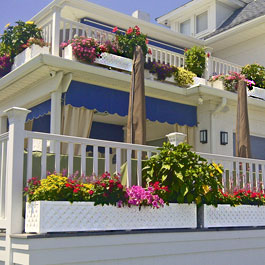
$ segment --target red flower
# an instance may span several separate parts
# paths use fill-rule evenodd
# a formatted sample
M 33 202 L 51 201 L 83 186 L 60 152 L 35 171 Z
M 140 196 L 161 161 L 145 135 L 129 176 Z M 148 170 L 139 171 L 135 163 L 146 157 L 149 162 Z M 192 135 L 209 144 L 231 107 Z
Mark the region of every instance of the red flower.
M 101 183 L 101 186 L 105 188 L 106 186 L 106 184 L 105 183 Z
M 107 197 L 108 196 L 107 193 L 103 193 L 103 197 Z
M 148 54 L 152 54 L 152 52 L 150 48 L 148 50 Z
M 92 190 L 90 190 L 89 193 L 91 195 L 93 195 L 94 191 Z
M 149 42 L 149 40 L 147 38 L 145 42 L 147 45 Z
M 25 187 L 24 190 L 26 192 L 28 192 L 29 188 L 27 187 Z
M 131 34 L 133 31 L 134 30 L 130 27 L 126 32 L 127 35 Z
M 188 50 L 186 47 L 184 51 L 187 52 Z
M 121 191 L 123 189 L 123 185 L 122 184 L 118 184 L 117 186 Z
M 109 183 L 112 184 L 114 183 L 114 180 L 110 180 Z
M 140 29 L 137 25 L 133 28 L 137 29 L 135 30 L 140 32 Z
M 209 58 L 210 57 L 210 53 L 207 53 L 207 57 Z
M 118 30 L 117 26 L 113 28 L 112 32 L 114 33 Z
M 73 191 L 75 193 L 77 193 L 81 190 L 79 188 L 75 188 Z

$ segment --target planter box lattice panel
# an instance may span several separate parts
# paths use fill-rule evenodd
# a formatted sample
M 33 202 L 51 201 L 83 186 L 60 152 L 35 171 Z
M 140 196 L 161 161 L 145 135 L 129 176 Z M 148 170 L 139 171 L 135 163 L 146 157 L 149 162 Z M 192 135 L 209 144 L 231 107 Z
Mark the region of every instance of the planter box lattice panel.
M 265 206 L 240 205 L 240 206 L 233 207 L 229 205 L 218 205 L 217 208 L 213 206 L 204 205 L 199 208 L 198 217 L 199 226 L 207 228 L 216 227 L 236 227 L 259 226 L 265 226 Z
M 35 232 L 36 233 L 59 232 L 82 231 L 113 230 L 151 229 L 174 228 L 197 228 L 196 211 L 196 204 L 171 204 L 162 208 L 156 209 L 149 207 L 142 207 L 140 211 L 138 207 L 123 207 L 119 208 L 114 206 L 94 206 L 94 202 L 75 202 L 72 204 L 68 202 L 36 201 L 37 202 L 27 203 L 26 208 L 25 233 Z

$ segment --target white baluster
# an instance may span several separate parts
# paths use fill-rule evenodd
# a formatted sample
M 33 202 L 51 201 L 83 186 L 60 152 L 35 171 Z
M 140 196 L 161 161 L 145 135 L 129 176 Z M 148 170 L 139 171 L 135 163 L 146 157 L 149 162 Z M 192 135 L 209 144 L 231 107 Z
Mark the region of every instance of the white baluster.
M 58 173 L 60 173 L 60 143 L 59 141 L 55 141 L 55 171 Z
M 110 149 L 109 147 L 105 147 L 105 172 L 110 172 Z
M 68 174 L 71 175 L 73 174 L 73 166 L 74 154 L 73 156 L 74 152 L 74 147 L 73 143 L 69 143 L 68 146 Z
M 253 190 L 254 186 L 254 182 L 253 169 L 253 164 L 251 163 L 249 163 L 249 180 L 250 184 L 249 182 L 250 186 L 250 190 Z
M 32 177 L 32 143 L 33 139 L 32 138 L 28 138 L 28 147 L 27 162 L 27 180 L 31 179 Z
M 132 155 L 132 150 L 128 149 L 127 150 L 127 187 L 130 187 L 131 186 L 132 174 L 132 168 L 131 161 L 132 163 L 131 159 Z
M 141 151 L 137 151 L 137 185 L 141 186 L 142 184 L 142 153 Z
M 98 175 L 98 146 L 93 146 L 93 172 L 97 177 Z
M 47 173 L 47 140 L 44 140 L 43 138 L 42 143 L 42 149 L 41 164 L 41 177 L 42 179 L 46 177 Z
M 85 144 L 81 144 L 81 175 L 86 176 L 86 146 Z
M 116 150 L 116 170 L 117 174 L 120 174 L 121 173 L 120 169 L 121 171 L 121 150 L 122 149 L 118 148 Z

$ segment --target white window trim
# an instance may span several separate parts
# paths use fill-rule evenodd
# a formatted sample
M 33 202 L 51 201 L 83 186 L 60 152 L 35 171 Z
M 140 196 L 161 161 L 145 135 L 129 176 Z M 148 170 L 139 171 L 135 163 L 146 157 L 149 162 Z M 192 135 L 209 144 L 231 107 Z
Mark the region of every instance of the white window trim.
M 192 36 L 192 17 L 182 20 L 180 20 L 178 24 L 178 32 L 184 35 L 188 36 Z M 185 22 L 189 20 L 190 22 L 190 35 L 187 35 L 181 32 L 181 25 L 184 21 Z
M 197 12 L 194 14 L 194 36 L 196 37 L 200 37 L 209 33 L 209 21 L 210 15 L 209 17 L 210 12 L 210 8 L 208 7 L 207 9 L 203 11 Z M 196 20 L 197 16 L 198 16 L 206 12 L 207 12 L 207 29 L 202 31 L 198 33 L 196 33 L 197 25 L 196 23 L 197 19 Z

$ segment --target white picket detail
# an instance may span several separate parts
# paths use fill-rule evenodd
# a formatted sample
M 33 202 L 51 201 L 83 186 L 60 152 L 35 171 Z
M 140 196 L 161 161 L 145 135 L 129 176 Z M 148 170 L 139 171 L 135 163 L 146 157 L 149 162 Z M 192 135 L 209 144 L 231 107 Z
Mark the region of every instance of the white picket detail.
M 57 140 L 55 140 L 55 170 L 58 174 L 60 171 L 60 142 Z
M 220 59 L 215 57 L 210 57 L 212 61 L 212 73 L 210 73 L 210 75 L 229 74 L 229 72 L 235 72 L 240 73 L 242 66 L 241 66 L 237 64 L 232 63 L 225 60 Z
M 260 179 L 264 180 L 263 181 L 263 186 L 264 188 L 265 170 L 265 160 L 260 160 L 243 158 L 228 156 L 212 154 L 202 153 L 197 153 L 199 154 L 210 162 L 220 163 L 224 166 L 223 178 L 227 177 L 226 176 L 226 172 L 228 171 L 229 187 L 230 191 L 236 188 L 244 188 L 248 189 L 255 190 L 260 187 Z M 247 177 L 247 176 L 249 176 L 249 181 Z M 224 186 L 226 190 L 227 186 Z M 258 169 L 261 168 L 261 170 Z M 224 184 L 224 179 L 223 182 Z

